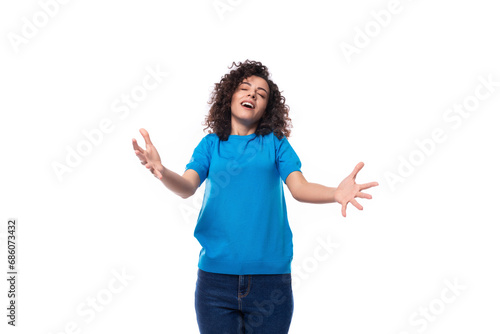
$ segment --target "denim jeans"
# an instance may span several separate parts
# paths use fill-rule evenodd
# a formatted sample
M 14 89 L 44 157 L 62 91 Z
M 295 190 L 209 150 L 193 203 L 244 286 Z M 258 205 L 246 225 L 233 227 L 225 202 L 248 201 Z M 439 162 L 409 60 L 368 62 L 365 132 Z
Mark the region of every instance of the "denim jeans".
M 291 274 L 253 275 L 235 275 L 212 273 L 198 269 L 198 274 L 195 293 L 195 308 L 200 334 L 288 334 L 293 312 L 293 298 L 291 282 Z

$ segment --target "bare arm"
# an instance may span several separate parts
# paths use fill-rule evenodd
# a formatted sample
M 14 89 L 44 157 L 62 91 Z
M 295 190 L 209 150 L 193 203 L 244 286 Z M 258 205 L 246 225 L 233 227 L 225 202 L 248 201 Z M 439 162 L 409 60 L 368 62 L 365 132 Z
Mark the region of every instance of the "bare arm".
M 294 198 L 301 202 L 312 203 L 331 203 L 336 202 L 342 205 L 341 211 L 343 216 L 346 217 L 346 212 L 347 204 L 350 203 L 360 210 L 364 208 L 356 201 L 355 197 L 371 199 L 371 195 L 361 192 L 361 190 L 367 189 L 378 185 L 378 183 L 374 182 L 362 184 L 356 184 L 355 179 L 358 173 L 364 165 L 364 163 L 360 162 L 355 167 L 352 173 L 345 178 L 339 185 L 337 188 L 333 187 L 328 187 L 314 183 L 309 183 L 304 177 L 300 171 L 295 171 L 289 174 L 286 180 L 287 185 Z
M 181 197 L 185 199 L 193 195 L 196 191 L 198 187 L 200 180 L 197 172 L 191 169 L 186 170 L 182 176 L 168 169 L 162 165 L 162 168 L 160 168 L 160 172 L 161 176 L 159 178 L 162 183 L 170 190 Z
M 297 201 L 307 203 L 322 204 L 327 203 L 331 203 L 335 202 L 334 194 L 336 189 L 335 187 L 328 187 L 320 184 L 308 182 L 300 171 L 293 171 L 286 179 L 286 183 L 292 195 Z

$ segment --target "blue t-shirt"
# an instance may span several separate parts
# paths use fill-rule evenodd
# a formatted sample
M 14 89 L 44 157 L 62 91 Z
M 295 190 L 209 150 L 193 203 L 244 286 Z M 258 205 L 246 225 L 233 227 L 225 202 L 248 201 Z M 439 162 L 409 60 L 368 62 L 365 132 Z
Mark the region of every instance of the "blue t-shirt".
M 185 170 L 194 169 L 200 177 L 200 185 L 206 180 L 204 197 L 194 233 L 202 248 L 199 255 L 198 268 L 208 272 L 238 275 L 263 274 L 282 274 L 291 273 L 291 263 L 293 255 L 292 233 L 288 222 L 283 183 L 291 172 L 300 170 L 302 163 L 285 136 L 281 140 L 272 132 L 264 136 L 253 134 L 244 136 L 230 135 L 227 141 L 220 141 L 218 136 L 214 133 L 206 135 L 197 146 Z

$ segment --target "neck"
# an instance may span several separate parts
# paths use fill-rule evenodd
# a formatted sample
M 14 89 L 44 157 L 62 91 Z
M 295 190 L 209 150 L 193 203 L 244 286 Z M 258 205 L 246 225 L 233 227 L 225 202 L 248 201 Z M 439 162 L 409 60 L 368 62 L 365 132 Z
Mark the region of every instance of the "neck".
M 231 126 L 231 130 L 230 135 L 234 135 L 243 136 L 249 135 L 255 133 L 255 132 L 257 128 L 257 124 L 254 125 L 250 127 L 240 124 L 236 124 L 232 123 Z

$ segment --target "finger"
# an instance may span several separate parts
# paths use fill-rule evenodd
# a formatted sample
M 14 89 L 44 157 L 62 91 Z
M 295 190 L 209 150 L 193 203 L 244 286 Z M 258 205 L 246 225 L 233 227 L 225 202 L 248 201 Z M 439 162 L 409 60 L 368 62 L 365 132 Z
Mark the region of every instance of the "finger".
M 138 144 L 135 138 L 133 138 L 132 141 L 134 150 L 136 150 L 142 153 L 143 152 L 145 151 L 138 145 Z
M 369 194 L 364 193 L 360 192 L 359 191 L 356 195 L 356 197 L 370 199 L 372 199 L 372 196 Z
M 141 152 L 137 150 L 135 150 L 136 157 L 137 155 L 140 159 L 141 158 L 145 159 L 145 155 L 144 153 L 146 152 Z
M 342 216 L 345 217 L 346 217 L 346 204 L 342 204 L 342 210 L 341 208 Z
M 360 210 L 363 210 L 363 207 L 354 199 L 353 199 L 350 201 L 352 205 L 353 205 Z
M 154 173 L 155 177 L 157 177 L 159 179 L 163 178 L 162 177 L 161 173 L 159 171 L 155 169 Z
M 362 190 L 366 189 L 376 186 L 380 185 L 377 183 L 379 182 L 370 182 L 372 183 L 367 183 L 360 185 L 360 190 Z
M 358 172 L 363 168 L 364 164 L 365 163 L 361 162 L 357 164 L 354 169 L 350 176 L 354 179 L 356 178 Z
M 148 161 L 147 160 L 144 154 L 142 153 L 137 152 L 139 151 L 135 151 L 137 157 L 138 157 L 142 164 L 144 164 Z
M 148 163 L 145 165 L 148 170 L 152 173 L 154 174 L 155 170 L 156 170 L 154 166 L 149 165 L 149 163 Z
M 150 139 L 149 134 L 145 129 L 142 128 L 139 130 L 142 135 L 143 136 L 145 140 L 147 145 L 152 145 L 152 143 Z

